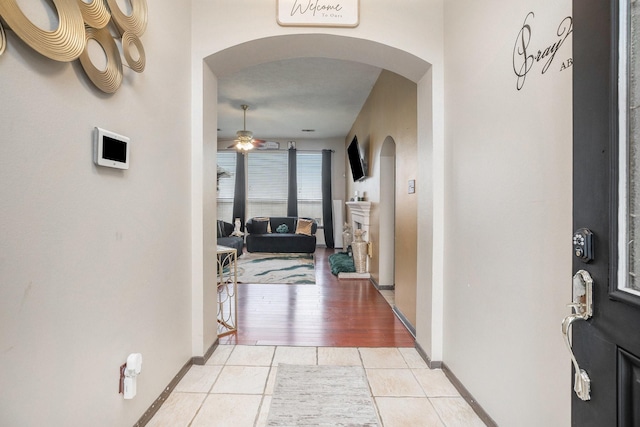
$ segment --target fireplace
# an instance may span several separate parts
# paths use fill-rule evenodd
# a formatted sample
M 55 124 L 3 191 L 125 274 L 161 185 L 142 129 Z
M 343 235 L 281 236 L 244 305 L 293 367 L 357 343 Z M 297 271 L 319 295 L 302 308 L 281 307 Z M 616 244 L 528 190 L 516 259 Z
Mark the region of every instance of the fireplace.
M 361 229 L 365 232 L 363 238 L 366 242 L 370 242 L 370 216 L 371 202 L 361 201 L 354 201 L 350 202 L 345 202 L 351 214 L 351 222 L 352 230 Z M 367 258 L 367 265 L 365 273 L 339 273 L 339 278 L 370 278 L 368 263 L 368 256 Z
M 369 225 L 371 202 L 359 201 L 355 201 L 353 202 L 345 202 L 351 213 L 351 224 L 353 230 L 360 229 L 366 232 L 364 236 L 364 241 L 369 241 Z

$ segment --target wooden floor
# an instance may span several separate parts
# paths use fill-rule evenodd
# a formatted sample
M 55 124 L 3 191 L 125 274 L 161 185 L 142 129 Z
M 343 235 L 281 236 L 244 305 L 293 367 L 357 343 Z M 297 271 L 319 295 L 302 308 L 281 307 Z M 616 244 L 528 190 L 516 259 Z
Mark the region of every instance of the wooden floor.
M 312 346 L 357 347 L 414 347 L 414 340 L 412 336 L 394 314 L 390 306 L 369 280 L 340 280 L 331 273 L 327 257 L 335 251 L 319 247 L 315 253 L 316 273 L 316 285 L 238 284 L 238 332 L 220 338 L 220 344 Z

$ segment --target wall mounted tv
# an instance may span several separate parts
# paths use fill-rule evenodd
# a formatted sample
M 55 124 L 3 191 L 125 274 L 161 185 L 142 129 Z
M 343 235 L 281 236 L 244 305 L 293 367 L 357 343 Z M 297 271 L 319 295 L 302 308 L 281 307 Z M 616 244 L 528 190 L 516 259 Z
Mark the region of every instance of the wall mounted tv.
M 357 138 L 355 135 L 347 149 L 347 153 L 354 182 L 361 181 L 366 178 L 366 163 L 361 153 Z

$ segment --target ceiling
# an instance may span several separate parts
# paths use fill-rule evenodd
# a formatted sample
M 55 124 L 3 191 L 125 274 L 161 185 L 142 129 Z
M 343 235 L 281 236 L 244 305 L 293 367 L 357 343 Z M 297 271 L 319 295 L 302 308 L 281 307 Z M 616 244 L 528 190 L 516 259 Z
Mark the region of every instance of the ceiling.
M 243 129 L 243 117 L 242 104 L 248 105 L 246 128 L 254 133 L 254 138 L 270 140 L 323 139 L 335 137 L 346 137 L 377 79 L 382 69 L 365 64 L 348 61 L 323 58 L 296 58 L 267 63 L 247 68 L 218 80 L 218 140 L 234 140 L 237 131 Z

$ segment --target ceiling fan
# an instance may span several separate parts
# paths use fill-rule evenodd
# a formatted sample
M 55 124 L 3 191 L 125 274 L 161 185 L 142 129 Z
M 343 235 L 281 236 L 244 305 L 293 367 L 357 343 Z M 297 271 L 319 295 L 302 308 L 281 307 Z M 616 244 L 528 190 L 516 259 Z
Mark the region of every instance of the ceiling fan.
M 255 148 L 260 149 L 268 149 L 279 148 L 279 143 L 252 138 L 254 134 L 246 129 L 246 113 L 249 107 L 245 104 L 241 105 L 243 111 L 244 119 L 243 126 L 243 130 L 239 130 L 236 134 L 237 136 L 232 145 L 227 148 L 234 148 L 239 151 L 248 151 Z

